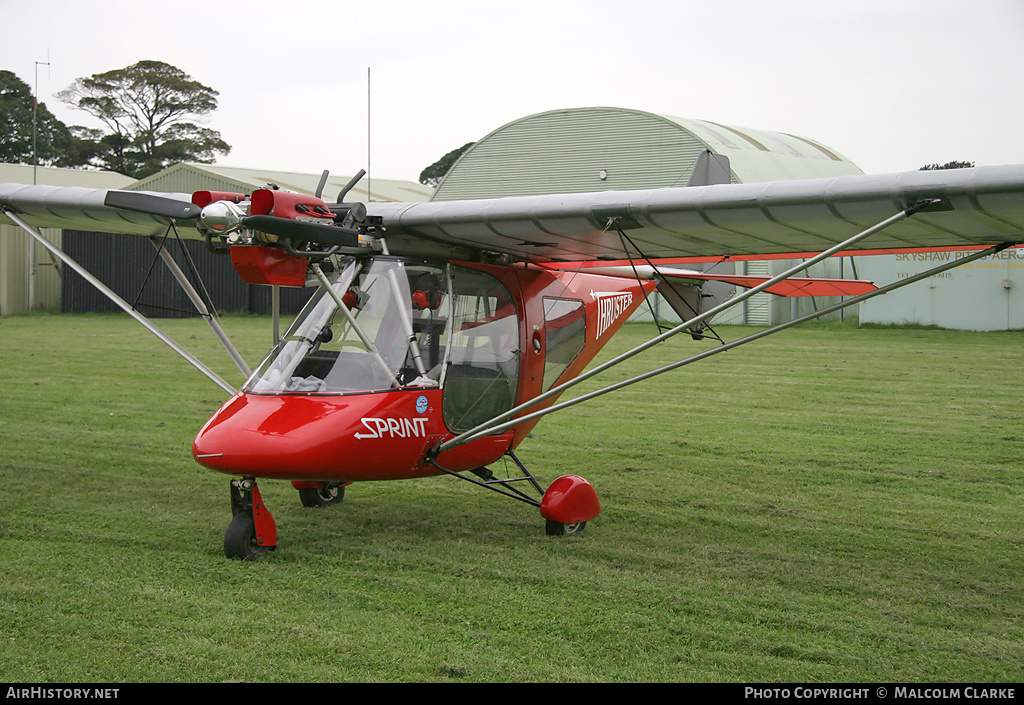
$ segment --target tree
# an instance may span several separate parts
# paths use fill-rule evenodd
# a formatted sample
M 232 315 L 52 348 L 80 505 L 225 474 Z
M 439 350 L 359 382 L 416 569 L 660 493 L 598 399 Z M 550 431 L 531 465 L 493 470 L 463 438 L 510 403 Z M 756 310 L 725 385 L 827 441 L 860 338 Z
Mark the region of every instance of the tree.
M 959 161 L 951 161 L 944 164 L 931 164 L 923 166 L 918 170 L 941 170 L 948 169 L 971 168 L 975 167 L 975 162 Z
M 470 142 L 457 149 L 451 151 L 446 154 L 436 162 L 423 170 L 419 177 L 419 183 L 433 187 L 436 187 L 454 164 L 464 152 L 474 145 L 474 142 Z
M 35 162 L 33 158 L 33 106 L 35 99 L 29 86 L 12 72 L 0 69 L 0 162 L 7 163 L 39 164 L 45 166 L 77 166 L 71 154 L 72 132 L 41 103 L 36 106 L 35 125 Z
M 106 131 L 75 126 L 72 130 L 79 142 L 78 152 L 91 154 L 91 164 L 139 178 L 152 174 L 177 161 L 213 162 L 215 154 L 227 154 L 231 149 L 217 131 L 200 126 L 197 121 L 208 116 L 216 109 L 218 92 L 194 80 L 178 68 L 159 61 L 146 60 L 128 67 L 77 79 L 71 86 L 57 94 L 58 99 L 99 119 L 106 127 Z

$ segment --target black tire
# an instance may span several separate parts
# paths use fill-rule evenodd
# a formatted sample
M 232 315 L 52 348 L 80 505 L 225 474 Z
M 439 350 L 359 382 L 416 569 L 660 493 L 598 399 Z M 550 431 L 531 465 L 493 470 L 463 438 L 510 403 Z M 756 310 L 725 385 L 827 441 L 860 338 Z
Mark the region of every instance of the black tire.
M 230 559 L 238 558 L 244 560 L 253 561 L 266 552 L 266 548 L 260 547 L 257 542 L 254 519 L 250 513 L 242 512 L 233 517 L 225 533 L 224 544 L 225 556 Z
M 316 488 L 302 489 L 298 490 L 301 502 L 304 507 L 321 507 L 334 505 L 342 502 L 345 494 L 345 487 L 330 484 L 323 488 Z
M 563 523 L 550 520 L 546 520 L 546 534 L 550 536 L 562 536 L 577 535 L 583 531 L 587 522 L 567 523 Z

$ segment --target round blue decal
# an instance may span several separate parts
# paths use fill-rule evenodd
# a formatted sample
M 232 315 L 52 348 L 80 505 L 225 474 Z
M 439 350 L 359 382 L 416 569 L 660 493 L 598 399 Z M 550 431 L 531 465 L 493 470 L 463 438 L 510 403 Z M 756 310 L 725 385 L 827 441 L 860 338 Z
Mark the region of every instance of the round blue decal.
M 428 406 L 428 401 L 426 396 L 420 395 L 416 402 L 416 412 L 422 414 L 427 410 Z

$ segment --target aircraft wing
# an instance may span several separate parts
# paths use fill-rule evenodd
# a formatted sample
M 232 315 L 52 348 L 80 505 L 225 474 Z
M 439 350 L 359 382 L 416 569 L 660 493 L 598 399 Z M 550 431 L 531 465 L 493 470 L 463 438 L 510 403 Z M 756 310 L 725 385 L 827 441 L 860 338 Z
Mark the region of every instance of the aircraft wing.
M 648 258 L 664 261 L 689 262 L 726 258 L 745 259 L 821 252 L 923 200 L 936 200 L 931 206 L 863 241 L 863 249 L 899 251 L 935 247 L 963 249 L 996 243 L 1024 241 L 1024 164 L 952 170 L 918 171 L 876 176 L 847 176 L 819 179 L 591 193 L 532 196 L 410 204 L 368 203 L 368 213 L 382 218 L 389 242 L 425 238 L 450 245 L 499 252 L 539 262 L 623 259 L 623 242 L 611 222 L 615 222 Z
M 191 194 L 159 193 L 4 183 L 0 185 L 0 206 L 14 213 L 34 227 L 160 236 L 166 232 L 172 218 L 179 219 L 196 218 L 198 210 L 191 202 Z M 107 204 L 112 203 L 127 203 L 135 208 L 148 202 L 151 206 L 148 212 Z M 0 214 L 0 223 L 13 224 L 9 219 Z M 160 214 L 152 212 L 155 208 Z
M 390 253 L 441 256 L 467 250 L 495 252 L 534 262 L 588 262 L 595 264 L 626 258 L 620 228 L 642 254 L 660 264 L 775 257 L 795 258 L 824 251 L 922 201 L 935 201 L 927 208 L 872 235 L 846 254 L 931 248 L 965 249 L 1000 243 L 1024 243 L 1024 164 L 966 169 L 904 172 L 897 174 L 588 193 L 560 194 L 411 204 L 372 202 L 365 205 L 368 221 L 383 224 Z M 200 208 L 192 204 L 190 194 L 0 184 L 0 206 L 33 226 L 162 236 L 171 220 L 198 219 Z M 313 241 L 332 225 L 295 225 L 309 229 Z

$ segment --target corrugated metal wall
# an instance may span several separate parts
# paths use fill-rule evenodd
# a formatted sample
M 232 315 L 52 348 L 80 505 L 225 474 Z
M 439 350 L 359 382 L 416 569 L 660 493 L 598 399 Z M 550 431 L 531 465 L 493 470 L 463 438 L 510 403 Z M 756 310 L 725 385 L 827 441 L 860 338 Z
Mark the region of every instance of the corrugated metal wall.
M 60 270 L 44 247 L 38 244 L 18 226 L 11 224 L 0 224 L 0 315 L 23 313 L 30 310 L 55 311 L 60 309 L 61 291 Z M 135 181 L 129 177 L 111 172 L 43 167 L 20 164 L 0 164 L 0 182 L 57 186 L 75 186 L 97 188 L 121 188 Z M 40 234 L 59 247 L 61 243 L 61 229 L 40 229 Z
M 0 315 L 23 312 L 31 310 L 55 311 L 59 309 L 61 296 L 59 267 L 55 266 L 50 256 L 43 246 L 39 245 L 26 233 L 17 226 L 0 225 L 0 296 Z M 44 229 L 39 231 L 46 239 L 60 247 L 61 243 L 61 231 L 57 229 Z
M 753 325 L 769 325 L 772 319 L 771 314 L 771 304 L 774 297 L 770 294 L 761 293 L 751 297 L 744 302 L 745 323 Z M 771 276 L 771 267 L 769 261 L 751 261 L 744 263 L 744 270 L 746 274 L 758 276 Z
M 148 239 L 130 235 L 64 231 L 64 251 L 129 303 L 145 315 L 153 317 L 178 318 L 198 315 L 186 294 L 182 291 Z M 237 276 L 227 255 L 211 255 L 202 241 L 187 239 L 184 243 L 217 311 L 268 314 L 271 309 L 271 287 L 246 284 Z M 64 268 L 62 276 L 63 293 L 61 312 L 117 312 L 119 308 L 71 269 Z M 281 287 L 281 311 L 286 314 L 296 314 L 312 293 L 310 288 Z M 187 273 L 191 270 L 177 240 L 168 242 L 167 246 L 181 269 Z

